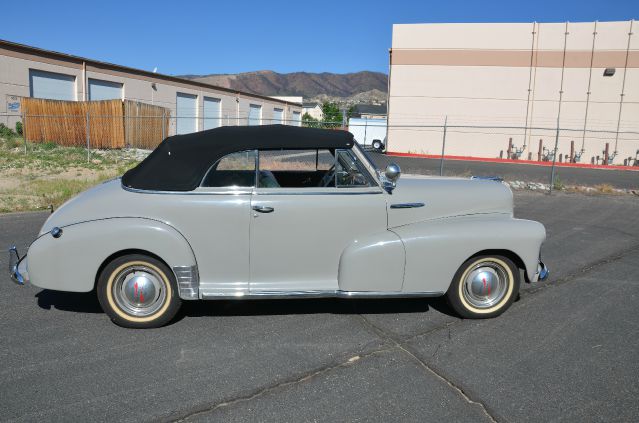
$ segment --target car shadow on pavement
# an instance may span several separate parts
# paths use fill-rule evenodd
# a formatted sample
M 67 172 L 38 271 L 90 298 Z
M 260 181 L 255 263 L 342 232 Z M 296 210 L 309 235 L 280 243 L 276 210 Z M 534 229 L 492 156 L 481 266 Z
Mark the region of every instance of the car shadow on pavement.
M 180 320 L 185 317 L 226 316 L 292 315 L 317 314 L 390 314 L 423 313 L 428 312 L 431 308 L 449 316 L 456 316 L 443 298 L 366 299 L 327 299 L 240 300 L 183 301 L 182 306 L 174 321 Z M 94 292 L 78 293 L 48 290 L 42 290 L 35 295 L 39 307 L 46 310 L 55 309 L 63 311 L 82 313 L 103 313 L 101 307 Z
M 48 310 L 54 308 L 58 310 L 82 313 L 101 313 L 103 312 L 95 294 L 95 292 L 81 293 L 59 291 L 47 290 L 42 290 L 35 295 L 40 308 Z
M 315 314 L 389 314 L 422 313 L 428 312 L 431 308 L 445 314 L 456 316 L 442 298 L 380 299 L 329 299 L 250 300 L 243 301 L 231 300 L 199 301 L 190 301 L 184 302 L 176 320 L 180 320 L 185 317 L 222 316 L 241 316 Z

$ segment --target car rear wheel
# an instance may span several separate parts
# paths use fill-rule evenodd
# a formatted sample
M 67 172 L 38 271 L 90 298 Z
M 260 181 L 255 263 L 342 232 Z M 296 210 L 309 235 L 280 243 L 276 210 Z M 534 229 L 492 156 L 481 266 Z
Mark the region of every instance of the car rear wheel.
M 123 327 L 136 328 L 154 328 L 162 326 L 169 322 L 180 308 L 181 301 L 177 293 L 175 278 L 170 269 L 163 263 L 155 258 L 139 254 L 132 254 L 119 257 L 107 264 L 98 279 L 97 288 L 98 299 L 103 309 L 113 322 Z
M 518 294 L 520 283 L 520 274 L 518 269 L 512 261 L 506 257 L 497 255 L 485 255 L 474 257 L 466 261 L 458 270 L 446 295 L 451 307 L 463 318 L 488 318 L 498 316 L 508 309 Z
M 380 151 L 383 149 L 383 145 L 380 140 L 374 140 L 372 144 L 372 147 L 376 150 Z

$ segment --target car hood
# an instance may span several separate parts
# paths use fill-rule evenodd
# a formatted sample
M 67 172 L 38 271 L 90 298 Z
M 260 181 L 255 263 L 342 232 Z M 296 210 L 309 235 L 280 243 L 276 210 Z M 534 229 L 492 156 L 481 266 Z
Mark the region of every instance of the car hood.
M 433 219 L 478 214 L 503 214 L 513 216 L 513 200 L 512 191 L 503 183 L 485 180 L 458 178 L 419 176 L 403 176 L 398 181 L 396 187 L 388 197 L 388 224 L 390 228 Z

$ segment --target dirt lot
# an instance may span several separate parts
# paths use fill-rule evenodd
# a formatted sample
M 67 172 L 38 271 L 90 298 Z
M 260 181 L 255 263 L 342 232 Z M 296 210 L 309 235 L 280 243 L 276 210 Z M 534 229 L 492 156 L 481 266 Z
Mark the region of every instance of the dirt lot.
M 54 144 L 28 144 L 26 154 L 22 139 L 12 138 L 10 139 L 0 139 L 0 212 L 8 212 L 44 209 L 51 206 L 56 207 L 78 193 L 96 184 L 119 175 L 139 162 L 141 154 L 136 150 L 113 152 L 94 151 L 88 160 L 86 149 L 79 148 L 60 147 Z

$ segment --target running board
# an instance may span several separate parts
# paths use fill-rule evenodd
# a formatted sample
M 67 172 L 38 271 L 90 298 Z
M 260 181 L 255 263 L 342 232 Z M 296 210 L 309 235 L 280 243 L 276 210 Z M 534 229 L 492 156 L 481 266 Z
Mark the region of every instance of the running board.
M 315 291 L 261 291 L 250 293 L 245 293 L 239 292 L 235 293 L 203 292 L 201 294 L 203 300 L 229 300 L 252 299 L 287 299 L 310 298 L 351 298 L 355 299 L 359 298 L 363 299 L 382 298 L 406 298 L 437 297 L 443 295 L 445 292 L 396 292 L 362 291 L 344 291 L 338 290 L 334 291 L 326 290 L 319 290 Z

